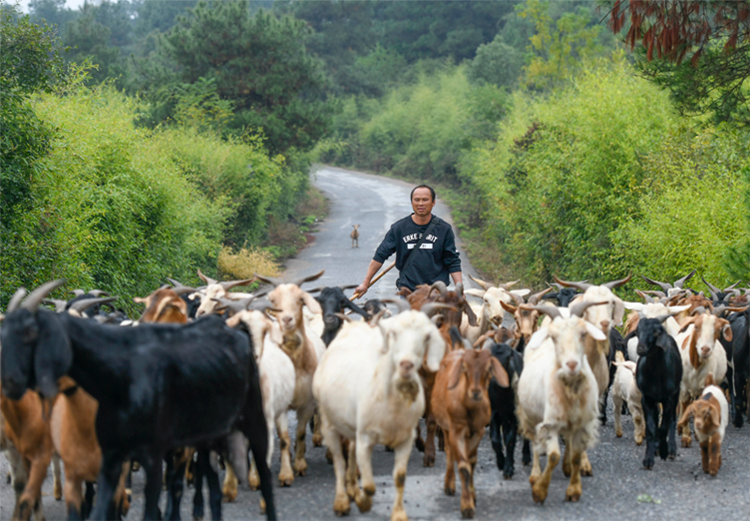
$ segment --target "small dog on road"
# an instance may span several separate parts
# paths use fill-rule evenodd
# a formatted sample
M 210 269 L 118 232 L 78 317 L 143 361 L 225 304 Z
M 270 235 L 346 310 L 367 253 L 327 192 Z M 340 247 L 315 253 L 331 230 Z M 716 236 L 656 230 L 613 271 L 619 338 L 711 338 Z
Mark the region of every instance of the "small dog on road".
M 352 240 L 352 248 L 358 248 L 358 242 L 359 234 L 358 229 L 360 225 L 361 224 L 359 224 L 352 225 L 354 229 L 351 233 L 350 236 Z

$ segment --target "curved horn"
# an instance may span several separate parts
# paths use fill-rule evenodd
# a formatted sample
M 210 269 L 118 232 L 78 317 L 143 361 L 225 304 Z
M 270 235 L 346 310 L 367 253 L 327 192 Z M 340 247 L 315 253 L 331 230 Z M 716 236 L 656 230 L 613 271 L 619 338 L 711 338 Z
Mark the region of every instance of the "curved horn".
M 525 302 L 523 298 L 518 296 L 517 295 L 513 293 L 509 293 L 511 297 L 518 307 L 526 303 Z
M 224 310 L 228 311 L 230 316 L 247 310 L 250 304 L 256 297 L 250 297 L 239 300 L 234 300 L 223 298 L 211 298 L 220 304 L 215 308 L 218 310 Z
M 219 282 L 219 284 L 227 293 L 231 289 L 237 286 L 246 286 L 251 284 L 257 280 L 254 276 L 253 278 L 249 279 L 240 280 L 232 281 Z
M 506 283 L 500 284 L 499 283 L 497 287 L 504 290 L 509 291 L 510 288 L 519 282 L 520 282 L 520 279 L 517 279 L 517 280 Z
M 642 298 L 643 298 L 646 303 L 656 303 L 656 299 L 655 299 L 649 295 L 644 292 L 639 290 L 635 290 L 636 294 L 637 294 Z
M 480 279 L 478 279 L 469 274 L 469 277 L 476 283 L 486 291 L 493 287 L 492 285 Z
M 728 292 L 734 290 L 734 288 L 741 282 L 739 279 L 738 281 L 731 285 L 725 288 L 724 288 L 723 292 Z
M 411 310 L 411 307 L 407 301 L 403 299 L 382 299 L 381 302 L 386 303 L 391 303 L 396 305 L 399 309 L 399 313 L 405 312 Z
M 537 305 L 541 299 L 542 298 L 554 288 L 550 287 L 542 291 L 531 295 L 528 299 L 528 303 L 532 305 Z
M 701 277 L 702 281 L 709 287 L 711 293 L 714 298 L 715 299 L 719 299 L 718 298 L 717 294 L 721 292 L 720 288 L 717 287 L 711 284 L 707 281 L 705 279 L 702 275 Z
M 200 269 L 198 269 L 197 272 L 199 278 L 207 284 L 218 284 L 217 280 L 206 276 L 206 275 L 202 273 Z
M 284 283 L 281 279 L 273 277 L 268 277 L 260 275 L 257 273 L 253 273 L 254 277 L 261 281 L 274 286 L 274 287 L 278 287 L 280 285 Z
M 56 313 L 61 313 L 65 311 L 67 305 L 67 301 L 58 299 L 42 299 L 42 303 L 46 305 L 54 305 Z
M 308 282 L 314 281 L 320 278 L 325 272 L 325 270 L 321 270 L 320 272 L 314 275 L 309 276 L 305 277 L 299 279 L 294 282 L 295 285 L 300 286 L 305 283 Z
M 665 293 L 668 293 L 671 288 L 672 290 L 672 286 L 670 284 L 657 281 L 644 276 L 642 276 L 643 279 L 649 283 L 653 285 L 659 286 Z
M 557 283 L 563 286 L 568 287 L 572 287 L 580 290 L 585 292 L 589 288 L 594 286 L 592 284 L 588 284 L 584 281 L 573 282 L 571 281 L 565 281 L 561 279 L 554 275 L 553 277 Z
M 660 299 L 667 298 L 667 297 L 666 293 L 660 290 L 647 290 L 642 292 L 649 295 L 653 295 Z
M 571 316 L 583 317 L 583 313 L 591 306 L 607 304 L 606 300 L 601 302 L 581 302 L 574 304 L 570 306 L 570 310 Z
M 355 284 L 351 284 L 351 285 L 343 285 L 337 286 L 343 291 L 344 291 L 358 287 L 359 286 Z M 308 292 L 309 294 L 309 291 Z
M 559 291 L 563 289 L 565 287 L 555 282 L 552 283 L 546 282 L 547 285 L 551 287 L 549 288 L 553 288 L 553 287 Z
M 534 306 L 534 309 L 549 316 L 553 320 L 558 317 L 561 317 L 561 314 L 557 307 L 552 306 L 545 304 L 541 304 L 543 305 L 538 305 Z
M 608 288 L 608 289 L 612 290 L 621 286 L 625 284 L 630 281 L 632 277 L 632 273 L 626 277 L 626 278 L 618 280 L 608 282 L 604 284 L 601 285 Z
M 347 322 L 354 322 L 354 320 L 352 318 L 345 314 L 341 313 L 334 313 L 335 316 L 341 320 Z
M 82 289 L 74 289 L 69 291 L 71 293 L 76 297 L 82 296 L 83 295 L 87 293 Z
M 193 293 L 197 291 L 197 289 L 195 288 L 184 286 L 180 286 L 178 287 L 174 287 L 173 286 L 172 291 L 179 296 L 188 293 Z
M 674 286 L 676 288 L 682 289 L 683 288 L 683 284 L 693 277 L 696 273 L 696 269 L 695 268 L 692 272 L 685 276 L 675 281 Z
M 107 292 L 99 289 L 93 289 L 88 292 L 88 293 L 92 295 L 96 298 L 103 297 L 101 296 L 108 297 L 110 296 L 110 293 Z
M 448 290 L 447 289 L 446 284 L 441 281 L 435 281 L 430 287 L 428 293 L 428 299 L 431 294 L 433 290 L 437 289 L 440 293 L 441 297 L 443 297 L 444 298 Z
M 97 298 L 85 299 L 74 302 L 68 309 L 73 310 L 79 313 L 82 313 L 89 308 L 95 305 L 100 304 L 109 303 L 117 300 L 117 297 L 109 297 L 105 298 Z
M 455 307 L 442 303 L 435 302 L 431 302 L 426 304 L 421 307 L 420 311 L 424 313 L 429 317 L 431 317 L 435 314 L 441 309 L 449 309 L 453 311 L 459 311 Z
M 691 316 L 698 315 L 706 313 L 706 308 L 703 306 L 697 306 L 690 314 Z
M 6 310 L 8 314 L 16 310 L 27 293 L 26 289 L 22 287 L 17 290 L 12 297 L 8 305 Z
M 65 279 L 58 279 L 47 283 L 46 283 L 32 291 L 19 306 L 33 312 L 37 309 L 43 299 L 47 297 L 54 290 L 66 283 Z
M 714 316 L 719 317 L 725 312 L 735 312 L 740 313 L 746 311 L 749 307 L 737 307 L 721 305 L 715 308 L 712 312 Z

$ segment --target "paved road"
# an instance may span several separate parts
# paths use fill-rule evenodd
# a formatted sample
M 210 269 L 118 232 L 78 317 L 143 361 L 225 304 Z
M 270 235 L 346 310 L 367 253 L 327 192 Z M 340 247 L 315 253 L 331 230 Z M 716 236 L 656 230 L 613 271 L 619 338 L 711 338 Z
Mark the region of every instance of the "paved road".
M 729 427 L 723 447 L 724 462 L 717 478 L 711 478 L 700 471 L 699 448 L 680 449 L 677 459 L 671 462 L 657 461 L 654 471 L 644 471 L 641 465 L 644 449 L 635 445 L 632 439 L 632 423 L 628 416 L 624 420 L 625 438 L 615 438 L 611 422 L 600 430 L 600 442 L 590 454 L 595 476 L 583 480 L 584 495 L 579 503 L 570 504 L 563 501 L 567 481 L 559 468 L 554 473 L 547 502 L 542 506 L 533 504 L 528 482 L 529 468 L 520 466 L 520 448 L 517 454 L 517 475 L 506 482 L 494 466 L 494 455 L 486 436 L 480 446 L 476 480 L 478 494 L 476 519 L 561 520 L 638 520 L 746 519 L 750 510 L 750 464 L 750 429 Z M 359 283 L 374 250 L 391 221 L 409 213 L 408 196 L 409 186 L 398 181 L 326 168 L 317 173 L 316 184 L 327 193 L 333 202 L 331 216 L 321 226 L 315 243 L 289 265 L 291 275 L 311 273 L 324 266 L 327 271 L 323 283 Z M 280 519 L 333 520 L 334 473 L 325 461 L 323 448 L 308 450 L 309 471 L 306 477 L 297 479 L 291 488 L 275 489 Z M 412 520 L 460 520 L 459 497 L 445 497 L 441 491 L 446 456 L 439 452 L 435 468 L 422 468 L 421 455 L 414 449 L 409 463 L 404 507 Z M 377 489 L 373 510 L 367 514 L 359 514 L 353 504 L 351 518 L 355 520 L 388 520 L 394 492 L 391 476 L 393 455 L 376 447 L 373 458 Z M 224 520 L 263 519 L 258 510 L 259 493 L 243 489 L 236 503 L 225 504 Z M 48 519 L 64 519 L 63 505 L 51 498 L 51 484 L 48 478 L 44 488 L 44 504 Z M 141 519 L 143 476 L 136 475 L 134 485 L 134 504 L 128 519 Z M 5 521 L 10 515 L 12 493 L 4 481 L 0 486 L 0 518 Z M 395 274 L 389 276 L 371 291 L 378 297 L 390 296 L 394 288 Z M 350 248 L 348 235 L 354 223 L 362 224 L 359 250 Z M 183 501 L 182 519 L 191 519 L 189 501 Z M 0 471 L 4 477 L 7 467 L 4 458 L 0 458 Z M 436 212 L 446 219 L 449 215 L 443 205 Z M 279 464 L 274 461 L 273 472 L 278 474 Z M 655 502 L 643 502 L 644 497 L 652 498 Z M 186 498 L 192 498 L 192 490 L 186 492 Z

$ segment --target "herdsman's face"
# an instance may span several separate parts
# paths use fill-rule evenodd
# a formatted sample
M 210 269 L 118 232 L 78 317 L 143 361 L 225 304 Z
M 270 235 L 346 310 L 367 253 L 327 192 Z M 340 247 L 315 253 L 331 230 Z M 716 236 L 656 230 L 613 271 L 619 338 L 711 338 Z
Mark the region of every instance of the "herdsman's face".
M 427 188 L 417 188 L 412 195 L 412 204 L 413 210 L 418 217 L 425 217 L 430 215 L 436 203 L 432 199 L 431 191 Z

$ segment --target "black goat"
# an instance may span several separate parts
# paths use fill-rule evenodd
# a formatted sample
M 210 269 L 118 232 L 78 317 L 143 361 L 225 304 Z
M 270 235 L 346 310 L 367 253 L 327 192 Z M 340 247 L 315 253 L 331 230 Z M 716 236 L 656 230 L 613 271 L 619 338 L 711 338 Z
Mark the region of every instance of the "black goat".
M 501 387 L 493 377 L 489 385 L 489 397 L 491 405 L 491 412 L 490 434 L 493 450 L 495 451 L 498 470 L 502 471 L 505 479 L 511 479 L 514 473 L 514 454 L 518 429 L 518 423 L 515 411 L 515 392 L 513 386 Z M 519 377 L 523 369 L 523 356 L 509 345 L 505 343 L 492 343 L 489 349 L 492 354 L 501 364 L 508 374 L 509 380 L 513 382 L 514 377 Z M 524 439 L 522 455 L 522 460 L 525 466 L 530 462 L 531 458 L 530 448 L 528 440 Z
M 380 300 L 378 299 L 371 299 L 366 301 L 362 307 L 363 310 L 371 317 L 373 317 L 382 311 L 386 311 L 386 317 L 388 312 L 386 305 Z M 370 320 L 366 318 L 366 320 Z
M 349 287 L 325 287 L 320 290 L 320 294 L 316 297 L 316 301 L 320 304 L 323 313 L 324 331 L 321 337 L 327 347 L 331 343 L 342 326 L 344 321 L 335 314 L 341 314 L 347 308 L 356 313 L 362 315 L 365 319 L 369 319 L 369 314 L 347 298 L 343 291 Z
M 573 288 L 564 287 L 558 283 L 554 283 L 550 285 L 556 287 L 559 291 L 548 293 L 541 298 L 546 299 L 557 299 L 559 307 L 568 307 L 571 301 L 578 295 L 583 293 Z
M 659 456 L 663 459 L 676 457 L 677 449 L 675 437 L 676 423 L 676 409 L 679 401 L 680 385 L 683 371 L 681 356 L 675 341 L 664 329 L 661 323 L 672 315 L 665 315 L 655 318 L 648 318 L 641 316 L 637 329 L 638 343 L 637 351 L 639 356 L 636 372 L 636 382 L 642 394 L 642 402 L 646 425 L 646 438 L 647 442 L 646 453 L 643 463 L 644 467 L 649 470 L 653 468 L 658 441 Z M 660 412 L 658 404 L 662 404 L 661 423 L 659 423 Z
M 99 402 L 96 429 L 103 460 L 98 482 L 98 498 L 90 519 L 105 520 L 126 457 L 131 457 L 139 462 L 146 472 L 147 478 L 144 519 L 156 519 L 159 497 L 162 486 L 161 463 L 167 451 L 181 447 L 198 445 L 227 436 L 233 428 L 238 428 L 249 440 L 258 468 L 268 519 L 276 519 L 270 472 L 265 462 L 268 434 L 263 414 L 258 371 L 248 336 L 225 325 L 221 317 L 211 316 L 187 325 L 144 324 L 134 328 L 111 327 L 38 308 L 40 301 L 63 282 L 55 281 L 37 289 L 18 307 L 26 290 L 19 290 L 11 300 L 0 336 L 3 347 L 0 371 L 3 392 L 10 399 L 19 400 L 27 389 L 37 390 L 44 398 L 51 399 L 58 393 L 57 379 L 67 374 Z

